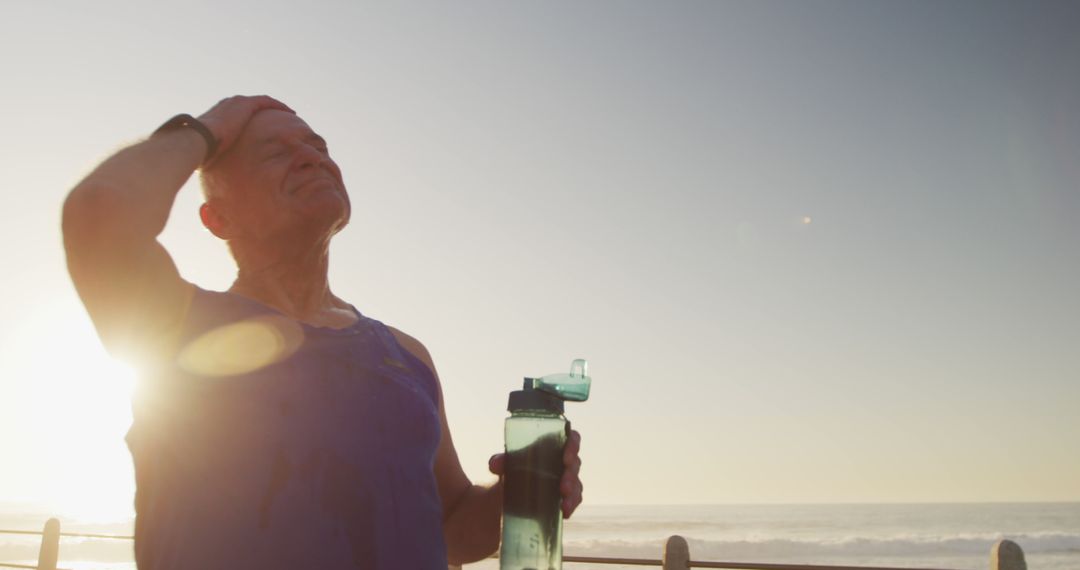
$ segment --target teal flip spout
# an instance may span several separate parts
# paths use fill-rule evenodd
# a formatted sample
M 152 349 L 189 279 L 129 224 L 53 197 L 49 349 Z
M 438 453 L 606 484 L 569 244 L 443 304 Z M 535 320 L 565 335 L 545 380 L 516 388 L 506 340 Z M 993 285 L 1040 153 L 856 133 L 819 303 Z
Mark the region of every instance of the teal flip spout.
M 533 388 L 549 393 L 565 401 L 583 402 L 589 398 L 591 379 L 588 375 L 588 362 L 584 359 L 576 359 L 572 363 L 569 373 L 550 374 L 539 378 L 530 378 Z

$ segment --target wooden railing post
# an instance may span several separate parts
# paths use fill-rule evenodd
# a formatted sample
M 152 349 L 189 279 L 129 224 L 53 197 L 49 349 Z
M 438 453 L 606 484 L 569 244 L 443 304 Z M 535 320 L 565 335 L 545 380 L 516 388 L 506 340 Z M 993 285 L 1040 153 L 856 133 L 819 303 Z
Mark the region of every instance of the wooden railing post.
M 991 562 L 990 566 L 991 570 L 1027 570 L 1026 562 L 1021 547 L 1016 543 L 1006 539 L 998 541 L 992 548 L 991 555 Z
M 46 522 L 43 530 L 38 562 L 37 566 L 38 570 L 56 570 L 58 558 L 60 531 L 60 523 L 58 519 L 54 518 L 50 518 Z
M 663 570 L 689 570 L 690 555 L 687 541 L 682 537 L 678 535 L 672 535 L 666 542 L 663 554 L 662 565 Z

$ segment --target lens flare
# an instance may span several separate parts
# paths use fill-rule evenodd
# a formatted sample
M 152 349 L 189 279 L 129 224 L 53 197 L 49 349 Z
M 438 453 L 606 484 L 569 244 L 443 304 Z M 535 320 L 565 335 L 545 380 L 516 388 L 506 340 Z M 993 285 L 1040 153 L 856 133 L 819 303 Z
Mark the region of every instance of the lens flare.
M 205 333 L 191 342 L 180 352 L 178 363 L 181 368 L 194 374 L 213 377 L 232 376 L 248 373 L 283 360 L 295 352 L 304 339 L 303 329 L 295 322 L 281 316 L 264 316 L 226 325 Z

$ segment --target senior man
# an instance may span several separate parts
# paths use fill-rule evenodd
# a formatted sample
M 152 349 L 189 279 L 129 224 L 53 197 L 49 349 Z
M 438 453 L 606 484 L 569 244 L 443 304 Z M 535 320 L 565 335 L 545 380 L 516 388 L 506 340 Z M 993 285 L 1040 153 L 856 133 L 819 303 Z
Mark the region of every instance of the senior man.
M 198 118 L 178 115 L 148 138 L 109 157 L 74 188 L 64 204 L 63 231 L 70 274 L 104 345 L 114 355 L 135 362 L 140 372 L 128 442 L 136 469 L 136 559 L 140 569 L 343 568 L 438 569 L 487 557 L 498 548 L 502 485 L 474 486 L 461 468 L 447 424 L 440 383 L 428 352 L 419 341 L 361 313 L 331 292 L 328 276 L 330 239 L 350 221 L 350 203 L 339 168 L 327 151 L 326 142 L 289 108 L 273 98 L 235 96 L 222 101 Z M 165 225 L 178 190 L 201 165 L 206 201 L 199 212 L 205 227 L 227 243 L 239 270 L 227 292 L 206 291 L 182 279 L 167 251 L 156 239 Z M 562 510 L 567 518 L 581 501 L 579 436 L 573 432 L 566 449 Z M 504 459 L 496 454 L 488 468 L 501 476 Z

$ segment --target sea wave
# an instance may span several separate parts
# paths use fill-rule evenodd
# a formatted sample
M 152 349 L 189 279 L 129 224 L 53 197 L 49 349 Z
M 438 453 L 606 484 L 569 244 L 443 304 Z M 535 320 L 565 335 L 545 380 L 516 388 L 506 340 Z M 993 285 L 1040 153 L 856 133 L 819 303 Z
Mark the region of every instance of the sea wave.
M 1017 542 L 1027 554 L 1080 553 L 1080 534 L 1046 532 L 1040 533 L 1008 535 L 994 534 L 979 534 L 944 536 L 922 536 L 912 535 L 889 537 L 850 536 L 841 538 L 809 540 L 787 539 L 701 540 L 687 537 L 694 559 L 761 560 L 779 558 L 850 557 L 910 557 L 976 555 L 986 555 L 998 540 L 1005 538 Z M 658 558 L 663 548 L 663 540 L 628 541 L 624 540 L 584 540 L 566 542 L 564 550 L 568 555 Z

